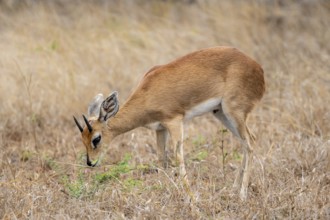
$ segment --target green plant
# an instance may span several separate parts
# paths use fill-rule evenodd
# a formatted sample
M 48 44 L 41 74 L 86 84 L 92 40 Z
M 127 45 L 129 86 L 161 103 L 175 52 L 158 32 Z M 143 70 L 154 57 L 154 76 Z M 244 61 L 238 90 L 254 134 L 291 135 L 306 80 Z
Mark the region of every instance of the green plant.
M 20 160 L 24 162 L 28 161 L 33 156 L 33 152 L 32 152 L 28 150 L 23 150 L 20 157 Z
M 193 161 L 197 161 L 199 162 L 203 160 L 206 160 L 204 159 L 208 156 L 208 152 L 205 150 L 203 150 L 194 155 L 192 159 Z
M 195 138 L 194 138 L 192 143 L 196 146 L 200 146 L 204 144 L 205 144 L 206 140 L 204 136 L 200 135 L 199 135 Z
M 232 154 L 233 159 L 237 161 L 240 161 L 242 158 L 240 153 L 236 150 L 234 150 Z
M 116 165 L 107 171 L 108 172 L 100 173 L 96 174 L 94 178 L 95 179 L 97 183 L 102 183 L 106 181 L 114 178 L 118 178 L 120 174 L 128 173 L 128 172 L 132 170 L 132 168 L 128 163 L 131 158 L 131 157 L 128 153 L 121 162 L 117 165 Z
M 78 178 L 72 182 L 70 182 L 68 176 L 64 176 L 62 177 L 62 181 L 64 182 L 66 189 L 69 195 L 70 195 L 75 198 L 79 198 L 84 194 L 82 193 L 86 192 L 86 188 L 84 182 L 84 176 L 82 172 L 80 171 L 78 175 Z
M 129 178 L 127 179 L 123 182 L 123 184 L 125 187 L 126 188 L 129 190 L 133 189 L 133 188 L 142 186 L 143 181 L 142 181 L 138 179 Z
M 47 166 L 51 169 L 57 171 L 59 171 L 59 166 L 57 162 L 52 158 L 48 156 L 44 156 L 46 157 L 43 159 L 46 166 Z
M 59 45 L 58 41 L 57 40 L 53 40 L 50 46 L 50 49 L 54 51 L 56 51 L 58 49 Z
M 82 170 L 86 168 L 80 168 L 77 179 L 72 180 L 71 181 L 67 175 L 63 175 L 61 179 L 62 184 L 64 185 L 67 193 L 71 196 L 75 198 L 80 198 L 83 196 L 93 196 L 100 186 L 107 181 L 114 179 L 118 179 L 120 175 L 130 172 L 133 168 L 129 164 L 131 157 L 128 153 L 121 162 L 114 166 L 106 172 L 98 173 L 95 174 L 91 182 L 88 182 L 88 178 L 86 178 L 86 174 Z M 123 182 L 123 186 L 131 189 L 132 187 L 140 185 L 141 181 L 130 178 Z M 48 160 L 49 166 L 56 168 L 56 164 L 52 160 Z

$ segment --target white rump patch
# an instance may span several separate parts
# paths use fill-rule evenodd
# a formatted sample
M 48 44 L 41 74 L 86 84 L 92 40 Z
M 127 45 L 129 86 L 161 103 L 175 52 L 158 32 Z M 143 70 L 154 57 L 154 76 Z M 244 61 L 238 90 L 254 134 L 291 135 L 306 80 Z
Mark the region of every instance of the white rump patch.
M 185 116 L 184 118 L 185 120 L 189 120 L 197 116 L 199 116 L 212 111 L 218 109 L 221 102 L 221 99 L 219 98 L 211 98 L 195 106 L 189 110 L 185 112 Z

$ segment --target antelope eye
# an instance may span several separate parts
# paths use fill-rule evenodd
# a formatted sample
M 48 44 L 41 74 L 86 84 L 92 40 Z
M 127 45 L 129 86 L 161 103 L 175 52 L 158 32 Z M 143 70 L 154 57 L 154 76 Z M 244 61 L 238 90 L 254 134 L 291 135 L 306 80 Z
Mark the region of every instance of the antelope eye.
M 98 136 L 95 138 L 94 138 L 92 142 L 94 146 L 95 149 L 101 140 L 101 136 L 100 135 Z

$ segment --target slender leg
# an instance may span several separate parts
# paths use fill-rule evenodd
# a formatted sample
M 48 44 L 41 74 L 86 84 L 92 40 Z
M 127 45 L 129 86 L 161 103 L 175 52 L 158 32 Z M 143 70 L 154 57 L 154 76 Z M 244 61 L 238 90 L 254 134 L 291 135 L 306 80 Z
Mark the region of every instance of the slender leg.
M 247 139 L 243 141 L 244 153 L 244 158 L 243 163 L 244 161 L 243 167 L 243 171 L 242 184 L 240 192 L 240 196 L 242 200 L 246 200 L 247 198 L 247 191 L 249 183 L 250 171 L 250 164 L 252 163 L 253 149 L 252 149 L 248 139 Z
M 158 151 L 157 152 L 159 161 L 162 165 L 164 168 L 168 168 L 168 158 L 166 146 L 167 144 L 168 133 L 167 129 L 162 129 L 160 130 L 156 130 L 156 134 L 157 142 Z
M 172 149 L 173 149 L 176 156 L 176 162 L 178 163 L 180 176 L 186 180 L 187 180 L 186 171 L 184 162 L 183 147 L 183 125 L 182 118 L 177 118 L 170 121 L 171 122 L 164 123 L 165 126 L 168 130 L 170 134 L 171 138 Z
M 246 200 L 247 196 L 247 192 L 249 181 L 250 169 L 250 165 L 252 161 L 252 156 L 253 150 L 250 144 L 250 140 L 254 140 L 253 136 L 250 132 L 246 124 L 247 113 L 245 113 L 243 108 L 240 112 L 235 111 L 230 112 L 229 106 L 224 106 L 224 103 L 222 103 L 219 110 L 213 113 L 233 134 L 239 138 L 242 144 L 244 154 L 242 162 L 240 167 L 237 173 L 236 178 L 234 184 L 234 188 L 240 188 L 240 196 L 242 200 Z
M 239 168 L 236 174 L 235 180 L 233 186 L 234 189 L 237 190 L 241 187 L 242 183 L 242 182 L 244 171 L 243 167 L 245 166 L 246 162 L 245 163 L 246 159 L 246 153 L 247 152 L 243 151 L 244 155 L 243 154 L 243 159 Z
M 240 132 L 240 137 L 243 148 L 243 152 L 244 154 L 241 166 L 238 171 L 235 180 L 233 188 L 237 189 L 241 187 L 240 195 L 242 199 L 246 199 L 247 197 L 247 190 L 249 182 L 250 170 L 249 166 L 252 162 L 253 148 L 251 147 L 250 140 L 254 143 L 255 138 L 254 136 L 249 130 L 247 126 L 245 126 L 246 131 L 244 133 L 244 129 L 240 129 L 239 134 Z
M 252 133 L 248 127 L 247 125 L 246 128 L 248 134 L 250 138 L 250 141 L 253 142 L 254 145 L 256 138 L 254 134 Z
M 176 163 L 178 163 L 179 167 L 179 173 L 185 190 L 189 197 L 190 202 L 191 201 L 195 201 L 195 198 L 190 188 L 190 185 L 188 180 L 187 173 L 185 168 L 184 159 L 183 146 L 184 134 L 182 117 L 178 117 L 178 118 L 171 120 L 170 122 L 164 123 L 164 125 L 168 130 L 170 134 L 171 138 L 171 142 L 174 152 L 176 156 Z

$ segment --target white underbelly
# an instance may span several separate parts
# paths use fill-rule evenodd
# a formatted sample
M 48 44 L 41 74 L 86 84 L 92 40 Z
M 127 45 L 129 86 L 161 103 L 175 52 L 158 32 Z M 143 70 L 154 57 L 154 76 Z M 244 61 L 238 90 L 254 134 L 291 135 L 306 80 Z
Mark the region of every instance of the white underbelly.
M 189 120 L 197 116 L 199 116 L 212 111 L 218 109 L 220 104 L 221 104 L 221 99 L 219 98 L 211 98 L 213 99 L 209 99 L 195 106 L 189 110 L 185 112 L 184 120 Z
M 144 126 L 152 130 L 160 130 L 165 128 L 160 124 L 162 123 L 159 122 L 153 122 L 155 123 L 151 123 Z
M 184 121 L 187 121 L 197 116 L 199 116 L 217 109 L 219 109 L 219 105 L 221 104 L 221 99 L 219 98 L 211 98 L 213 99 L 209 99 L 195 106 L 189 110 L 185 112 L 184 119 Z M 164 129 L 164 126 L 159 122 L 154 122 L 143 126 L 145 127 L 154 130 L 160 130 Z

